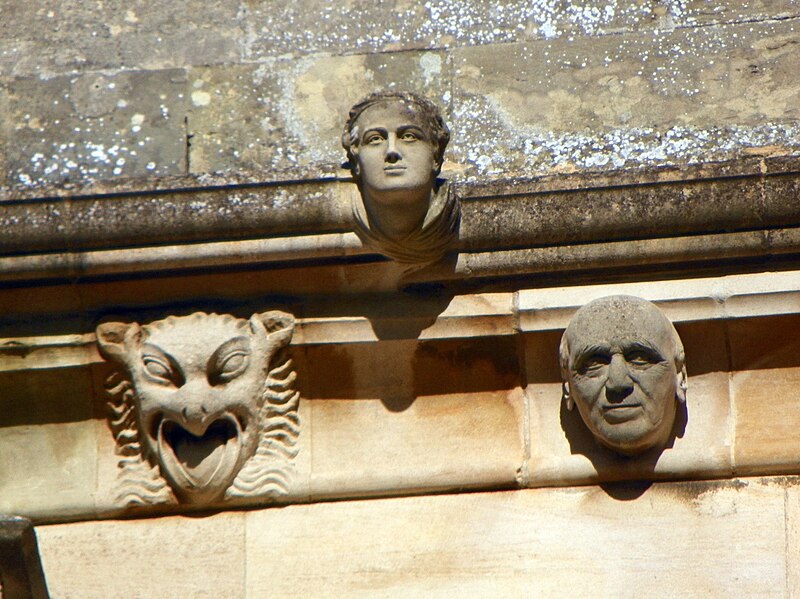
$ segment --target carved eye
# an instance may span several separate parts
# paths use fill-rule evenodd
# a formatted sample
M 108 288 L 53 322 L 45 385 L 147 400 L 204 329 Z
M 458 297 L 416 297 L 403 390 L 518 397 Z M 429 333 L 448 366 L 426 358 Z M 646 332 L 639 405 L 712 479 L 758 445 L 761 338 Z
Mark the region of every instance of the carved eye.
M 384 138 L 383 136 L 376 132 L 371 132 L 373 133 L 369 133 L 365 136 L 364 143 L 366 145 L 375 145 L 383 142 Z
M 157 356 L 145 355 L 143 359 L 144 368 L 148 374 L 159 382 L 170 384 L 173 382 L 173 374 L 170 365 Z
M 577 368 L 577 372 L 584 375 L 593 376 L 597 374 L 606 366 L 610 363 L 610 357 L 602 354 L 593 354 L 580 361 Z
M 634 350 L 625 354 L 625 358 L 628 363 L 635 367 L 642 369 L 648 368 L 653 365 L 659 363 L 661 360 L 660 356 L 644 350 Z
M 414 142 L 420 140 L 420 135 L 413 131 L 404 131 L 401 136 L 400 139 L 406 142 Z
M 247 368 L 248 362 L 248 352 L 242 350 L 238 350 L 226 356 L 219 365 L 219 370 L 217 374 L 218 379 L 225 381 L 230 380 L 238 376 Z
M 207 368 L 208 381 L 213 385 L 223 384 L 240 376 L 247 370 L 249 363 L 250 348 L 247 339 L 243 337 L 237 337 L 222 344 L 214 353 L 209 360 Z

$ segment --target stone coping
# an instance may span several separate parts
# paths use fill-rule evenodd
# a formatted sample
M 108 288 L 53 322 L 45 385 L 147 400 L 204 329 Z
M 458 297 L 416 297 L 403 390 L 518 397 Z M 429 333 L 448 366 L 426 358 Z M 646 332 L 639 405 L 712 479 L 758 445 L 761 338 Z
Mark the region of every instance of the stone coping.
M 537 273 L 768 256 L 800 252 L 800 205 L 785 198 L 797 196 L 800 180 L 795 162 L 784 160 L 771 167 L 763 160 L 684 170 L 648 171 L 637 179 L 629 172 L 591 176 L 584 174 L 548 179 L 477 183 L 453 182 L 462 199 L 462 221 L 457 255 L 447 263 L 415 273 L 408 281 L 426 282 Z M 0 224 L 6 233 L 0 241 L 0 280 L 12 285 L 22 281 L 111 276 L 192 269 L 262 265 L 305 267 L 370 254 L 350 229 L 350 206 L 355 189 L 353 183 L 332 180 L 260 186 L 241 186 L 4 201 Z
M 420 330 L 417 339 L 424 340 L 504 336 L 520 333 L 551 331 L 565 328 L 575 311 L 587 302 L 606 295 L 623 294 L 638 296 L 656 303 L 674 323 L 792 314 L 800 312 L 800 270 L 782 272 L 743 274 L 705 278 L 533 289 L 523 289 L 517 292 L 476 294 L 455 296 L 430 325 Z M 22 337 L 0 339 L 0 371 L 58 368 L 87 365 L 104 361 L 96 351 L 95 333 Z M 328 344 L 374 343 L 382 340 L 375 327 L 376 318 L 363 316 L 298 316 L 292 346 Z M 415 319 L 414 314 L 404 316 L 387 315 L 383 319 L 397 322 Z

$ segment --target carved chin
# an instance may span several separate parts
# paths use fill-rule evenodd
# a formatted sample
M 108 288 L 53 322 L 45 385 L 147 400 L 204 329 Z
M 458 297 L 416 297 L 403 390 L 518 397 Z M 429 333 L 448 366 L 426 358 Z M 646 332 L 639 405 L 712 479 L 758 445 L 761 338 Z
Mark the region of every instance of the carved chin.
M 165 417 L 161 420 L 157 430 L 157 447 L 162 473 L 168 480 L 177 494 L 185 501 L 194 502 L 206 502 L 220 499 L 237 474 L 240 464 L 239 458 L 242 450 L 242 431 L 239 421 L 231 415 L 226 415 L 210 424 L 200 437 L 188 431 L 176 422 Z

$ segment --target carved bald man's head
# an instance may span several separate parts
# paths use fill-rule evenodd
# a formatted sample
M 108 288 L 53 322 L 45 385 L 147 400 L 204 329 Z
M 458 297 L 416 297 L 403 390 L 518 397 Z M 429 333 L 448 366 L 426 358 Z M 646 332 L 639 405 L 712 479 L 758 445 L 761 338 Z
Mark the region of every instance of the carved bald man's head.
M 676 414 L 677 402 L 686 402 L 686 374 L 683 345 L 672 323 L 651 302 L 631 296 L 610 296 L 590 302 L 577 312 L 563 334 L 560 350 L 561 368 L 568 408 L 577 405 L 582 418 L 599 443 L 623 455 L 635 455 L 656 447 L 663 447 L 672 432 Z

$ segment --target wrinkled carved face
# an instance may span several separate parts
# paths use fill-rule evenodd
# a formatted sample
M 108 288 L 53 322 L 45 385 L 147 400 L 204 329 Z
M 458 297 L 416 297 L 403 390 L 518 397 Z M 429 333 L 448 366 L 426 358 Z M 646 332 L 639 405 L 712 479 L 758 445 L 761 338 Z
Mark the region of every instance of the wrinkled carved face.
M 416 114 L 413 104 L 409 105 L 402 101 L 392 100 L 368 107 L 356 120 L 358 143 L 355 148 L 357 167 L 362 186 L 372 198 L 379 202 L 383 200 L 392 201 L 397 196 L 383 195 L 393 191 L 432 189 L 437 168 L 434 143 L 421 118 Z
M 259 412 L 263 404 L 263 393 L 271 358 L 282 341 L 277 333 L 269 334 L 258 314 L 248 321 L 227 316 L 196 314 L 188 317 L 173 317 L 144 326 L 112 324 L 98 327 L 98 339 L 104 352 L 124 364 L 130 375 L 135 389 L 137 415 L 144 450 L 155 458 L 163 475 L 181 499 L 196 502 L 217 500 L 231 483 L 246 460 L 253 455 L 259 439 Z M 115 327 L 114 336 L 103 334 L 103 327 Z
M 565 333 L 569 351 L 569 366 L 566 375 L 570 394 L 587 426 L 600 443 L 624 455 L 637 454 L 666 442 L 672 430 L 676 413 L 676 399 L 683 399 L 682 381 L 685 376 L 682 365 L 676 366 L 676 339 L 671 325 L 655 306 L 641 299 L 617 296 L 590 303 L 576 314 Z

